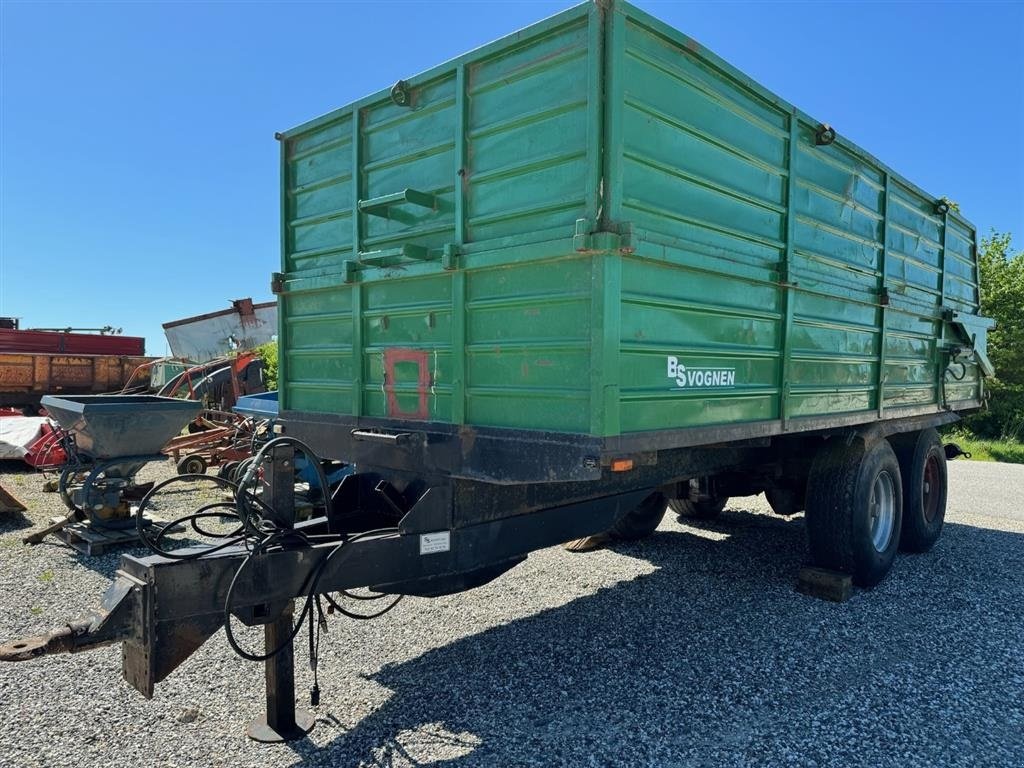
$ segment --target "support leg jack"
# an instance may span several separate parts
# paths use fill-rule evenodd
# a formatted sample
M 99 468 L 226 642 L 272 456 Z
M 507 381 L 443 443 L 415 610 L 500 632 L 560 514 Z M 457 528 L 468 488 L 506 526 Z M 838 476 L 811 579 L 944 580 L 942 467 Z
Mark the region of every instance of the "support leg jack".
M 307 710 L 295 710 L 294 652 L 293 646 L 290 641 L 285 649 L 265 662 L 266 686 L 266 713 L 250 723 L 247 733 L 250 738 L 262 743 L 281 743 L 304 738 L 314 728 L 315 716 Z M 292 610 L 287 610 L 273 622 L 265 625 L 265 648 L 268 653 L 278 647 L 292 630 Z

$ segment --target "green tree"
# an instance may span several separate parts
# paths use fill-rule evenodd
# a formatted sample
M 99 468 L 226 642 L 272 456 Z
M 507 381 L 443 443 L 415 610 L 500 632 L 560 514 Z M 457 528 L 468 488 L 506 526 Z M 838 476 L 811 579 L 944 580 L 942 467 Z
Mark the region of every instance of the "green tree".
M 979 250 L 979 262 L 981 282 L 981 314 L 996 320 L 996 325 L 988 334 L 988 353 L 996 370 L 996 378 L 988 383 L 991 396 L 988 409 L 966 419 L 965 426 L 981 437 L 997 439 L 1008 437 L 1024 440 L 1024 251 L 1014 249 L 1011 234 L 994 232 L 982 239 Z
M 1024 385 L 1024 251 L 1013 250 L 1011 234 L 994 232 L 982 240 L 979 255 L 982 291 L 981 310 L 983 315 L 995 319 L 996 325 L 988 334 L 989 355 L 996 369 L 997 378 L 1004 384 Z

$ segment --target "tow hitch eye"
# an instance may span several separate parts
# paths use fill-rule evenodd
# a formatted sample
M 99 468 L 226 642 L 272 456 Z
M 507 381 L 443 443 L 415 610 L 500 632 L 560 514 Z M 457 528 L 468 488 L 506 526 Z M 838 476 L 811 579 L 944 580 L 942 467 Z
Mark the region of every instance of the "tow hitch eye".
M 947 460 L 953 460 L 961 456 L 965 457 L 967 459 L 971 458 L 972 454 L 963 450 L 955 443 L 947 443 L 943 445 L 945 454 Z

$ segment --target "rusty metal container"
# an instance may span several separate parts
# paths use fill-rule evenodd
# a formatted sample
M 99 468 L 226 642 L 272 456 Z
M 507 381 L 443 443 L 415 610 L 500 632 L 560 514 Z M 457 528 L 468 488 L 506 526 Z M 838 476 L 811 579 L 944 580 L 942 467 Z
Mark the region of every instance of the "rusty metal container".
M 141 368 L 154 358 L 135 356 L 37 354 L 0 352 L 0 407 L 32 407 L 38 405 L 43 394 L 99 394 L 119 391 L 130 381 L 134 384 L 145 385 L 149 378 L 148 368 Z

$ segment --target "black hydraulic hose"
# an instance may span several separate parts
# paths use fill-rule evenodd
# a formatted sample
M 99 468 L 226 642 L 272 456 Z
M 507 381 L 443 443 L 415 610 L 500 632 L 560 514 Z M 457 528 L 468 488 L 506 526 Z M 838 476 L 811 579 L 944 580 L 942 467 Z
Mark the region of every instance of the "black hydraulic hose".
M 326 622 L 319 590 L 320 581 L 331 560 L 348 544 L 368 537 L 397 534 L 399 529 L 393 527 L 364 531 L 349 537 L 343 536 L 313 568 L 299 592 L 306 595 L 292 630 L 279 646 L 263 654 L 252 653 L 240 647 L 232 628 L 233 598 L 243 573 L 255 557 L 273 548 L 299 544 L 312 549 L 314 540 L 301 531 L 279 527 L 263 513 L 274 514 L 274 509 L 249 489 L 260 466 L 272 449 L 281 445 L 292 445 L 314 466 L 323 496 L 324 511 L 329 511 L 330 489 L 321 461 L 305 443 L 289 436 L 281 436 L 268 440 L 254 456 L 237 484 L 221 477 L 202 474 L 177 475 L 155 484 L 142 499 L 136 512 L 136 530 L 141 541 L 155 554 L 174 560 L 191 560 L 242 544 L 249 550 L 232 577 L 224 602 L 224 626 L 229 645 L 242 658 L 255 662 L 266 661 L 276 656 L 292 643 L 306 620 L 310 621 L 310 660 L 315 682 L 320 630 Z M 171 484 L 192 481 L 209 482 L 230 492 L 234 500 L 210 503 L 169 523 L 153 539 L 147 535 L 144 514 L 154 496 Z M 182 553 L 163 549 L 159 544 L 171 532 L 187 524 L 201 536 L 223 540 L 216 545 Z M 398 604 L 404 595 L 398 594 L 385 608 L 370 614 L 361 614 L 346 609 L 326 593 L 322 593 L 332 610 L 355 620 L 368 620 L 384 615 Z M 238 527 L 228 533 L 218 534 L 204 529 L 199 521 L 215 518 L 221 520 L 237 519 Z M 370 601 L 383 599 L 387 594 L 358 595 L 341 589 L 338 594 L 351 599 Z M 314 682 L 315 697 L 319 698 L 318 685 Z
M 233 502 L 216 502 L 202 507 L 195 512 L 175 520 L 163 527 L 152 541 L 154 545 L 159 545 L 162 539 L 174 530 L 187 523 L 198 534 L 207 538 L 218 539 L 232 539 L 235 544 L 243 539 L 241 525 L 227 533 L 217 533 L 203 529 L 198 522 L 203 519 L 237 520 Z M 217 509 L 228 509 L 228 513 L 213 511 Z M 207 548 L 204 553 L 211 551 Z
M 245 537 L 240 535 L 231 538 L 214 547 L 188 552 L 183 554 L 176 551 L 165 550 L 159 547 L 159 542 L 168 530 L 190 521 L 196 515 L 207 512 L 212 508 L 228 504 L 224 502 L 205 506 L 196 512 L 170 522 L 154 539 L 150 538 L 146 531 L 144 514 L 154 495 L 171 484 L 178 482 L 195 481 L 211 482 L 236 494 L 237 486 L 226 479 L 204 474 L 188 474 L 184 475 L 175 475 L 154 485 L 146 494 L 141 501 L 135 515 L 136 531 L 139 538 L 152 552 L 166 558 L 178 560 L 192 560 L 209 553 L 219 551 L 242 542 Z
M 363 532 L 345 541 L 339 542 L 314 568 L 301 591 L 306 593 L 302 609 L 287 638 L 276 648 L 264 654 L 253 654 L 240 647 L 234 635 L 231 625 L 233 595 L 240 576 L 253 557 L 264 552 L 276 543 L 276 538 L 294 534 L 308 541 L 305 536 L 293 531 L 280 531 L 265 540 L 248 555 L 236 571 L 231 581 L 225 598 L 224 615 L 225 634 L 229 644 L 238 655 L 250 661 L 259 662 L 273 658 L 286 648 L 298 634 L 308 614 L 310 622 L 318 620 L 311 615 L 312 606 L 318 594 L 319 582 L 328 564 L 347 544 L 362 538 L 378 535 L 391 534 L 398 532 L 397 528 L 386 528 Z M 397 595 L 395 600 L 383 609 L 373 614 L 367 615 L 350 612 L 335 602 L 328 594 L 324 593 L 324 597 L 333 608 L 343 615 L 358 620 L 367 620 L 381 616 L 394 608 L 404 595 Z
M 290 445 L 299 450 L 315 469 L 320 487 L 324 497 L 325 513 L 328 509 L 330 494 L 329 485 L 320 460 L 308 445 L 298 439 L 288 436 L 278 436 L 265 443 L 255 455 L 243 475 L 238 481 L 238 487 L 242 492 L 236 494 L 239 517 L 248 532 L 257 536 L 261 533 L 252 521 L 251 511 L 245 507 L 251 495 L 245 492 L 268 453 L 274 448 L 281 445 Z M 267 505 L 259 502 L 266 509 L 272 511 Z
M 292 630 L 279 646 L 264 654 L 254 654 L 242 648 L 235 638 L 231 623 L 233 594 L 241 574 L 256 555 L 261 554 L 275 542 L 275 538 L 279 533 L 269 537 L 247 555 L 233 576 L 225 597 L 224 612 L 225 637 L 236 654 L 249 661 L 262 662 L 273 658 L 290 645 L 301 629 L 303 623 L 310 612 L 312 603 L 316 594 L 316 586 L 327 564 L 336 552 L 340 551 L 342 544 L 338 544 L 313 570 L 307 583 L 306 597 L 298 617 L 293 626 Z
M 202 519 L 237 520 L 237 515 L 234 502 L 225 501 L 215 503 L 202 507 L 194 513 L 185 518 L 195 532 L 202 536 L 215 539 L 232 538 L 240 536 L 243 530 L 241 526 L 228 533 L 217 533 L 203 529 L 198 521 Z M 228 509 L 228 513 L 212 511 L 216 509 Z
M 356 613 L 345 608 L 338 603 L 328 594 L 324 592 L 324 597 L 333 609 L 346 617 L 357 620 L 368 620 L 380 617 L 395 608 L 405 595 L 396 595 L 394 600 L 384 608 L 371 614 L 364 614 Z M 347 543 L 351 543 L 360 539 L 376 535 L 399 533 L 399 528 L 385 528 L 359 533 L 350 538 Z M 355 600 L 371 601 L 383 599 L 388 594 L 382 593 L 368 596 L 356 595 L 345 590 L 339 590 L 340 594 Z

